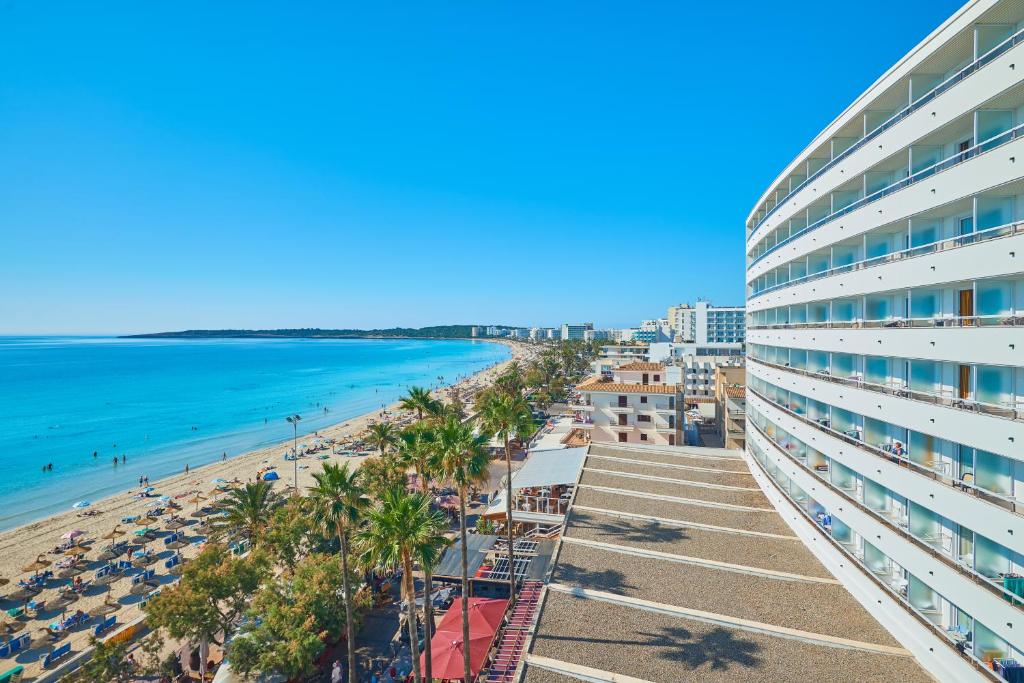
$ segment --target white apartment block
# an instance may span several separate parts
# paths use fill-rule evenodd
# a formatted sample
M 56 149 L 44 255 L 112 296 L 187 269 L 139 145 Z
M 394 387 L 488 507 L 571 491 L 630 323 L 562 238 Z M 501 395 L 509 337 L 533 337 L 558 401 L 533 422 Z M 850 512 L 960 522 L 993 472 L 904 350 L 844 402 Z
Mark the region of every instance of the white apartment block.
M 563 324 L 561 328 L 561 340 L 584 340 L 586 331 L 595 329 L 592 322 L 574 324 L 568 323 Z
M 743 344 L 745 337 L 745 307 L 716 307 L 705 301 L 698 301 L 696 305 L 680 304 L 668 308 L 667 322 L 674 334 L 674 341 L 702 344 L 734 343 Z
M 1024 663 L 1024 529 L 1024 29 L 1024 4 L 1018 0 L 980 0 L 968 3 L 875 82 L 797 156 L 764 193 L 747 219 L 747 457 L 759 483 L 797 532 L 874 615 L 941 681 L 1019 679 L 1010 658 Z
M 681 445 L 681 406 L 678 383 L 679 373 L 677 369 L 654 363 L 633 362 L 618 367 L 611 376 L 596 376 L 578 385 L 575 390 L 581 395 L 569 406 L 573 413 L 573 426 L 589 433 L 592 443 L 639 443 L 651 445 Z

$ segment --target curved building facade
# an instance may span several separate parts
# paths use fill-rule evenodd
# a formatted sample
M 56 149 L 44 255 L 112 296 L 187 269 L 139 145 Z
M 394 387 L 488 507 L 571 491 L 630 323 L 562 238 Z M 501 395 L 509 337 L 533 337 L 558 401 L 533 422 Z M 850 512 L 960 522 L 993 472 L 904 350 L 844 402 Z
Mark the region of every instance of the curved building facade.
M 888 71 L 811 142 L 765 192 L 747 219 L 747 457 L 761 486 L 797 532 L 861 602 L 940 680 L 1017 680 L 1012 659 L 1024 664 L 1024 323 L 1024 1 L 988 0 L 968 3 Z

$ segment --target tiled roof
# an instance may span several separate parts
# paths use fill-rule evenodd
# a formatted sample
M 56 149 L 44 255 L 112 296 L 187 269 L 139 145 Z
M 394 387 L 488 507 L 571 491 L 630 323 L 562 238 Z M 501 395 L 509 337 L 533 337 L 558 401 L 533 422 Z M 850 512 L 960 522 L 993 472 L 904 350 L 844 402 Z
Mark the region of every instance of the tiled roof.
M 662 364 L 649 362 L 631 362 L 620 366 L 617 369 L 621 371 L 662 371 L 666 369 Z
M 660 385 L 650 384 L 646 385 L 637 383 L 619 383 L 600 380 L 602 379 L 594 378 L 577 385 L 576 390 L 581 391 L 616 393 L 670 394 L 675 394 L 677 390 L 675 385 Z
M 726 387 L 726 392 L 727 396 L 731 397 L 740 398 L 745 397 L 745 387 Z

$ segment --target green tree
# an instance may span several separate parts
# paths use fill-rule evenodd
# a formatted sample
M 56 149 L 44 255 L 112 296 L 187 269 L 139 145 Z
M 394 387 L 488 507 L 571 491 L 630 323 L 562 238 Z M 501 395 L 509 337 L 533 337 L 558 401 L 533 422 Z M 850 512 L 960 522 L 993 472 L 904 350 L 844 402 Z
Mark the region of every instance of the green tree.
M 489 459 L 486 450 L 487 437 L 483 435 L 475 435 L 472 426 L 455 420 L 449 420 L 438 431 L 436 442 L 436 453 L 437 469 L 457 487 L 460 500 L 459 517 L 460 525 L 462 587 L 462 627 L 464 643 L 469 643 L 468 608 L 468 597 L 469 593 L 468 574 L 466 507 L 470 486 L 487 481 Z M 463 647 L 464 676 L 466 681 L 472 680 L 470 674 L 469 647 Z
M 483 432 L 498 437 L 503 441 L 506 466 L 506 490 L 505 494 L 506 512 L 506 520 L 510 573 L 509 581 L 510 603 L 515 603 L 516 585 L 514 554 L 514 541 L 512 511 L 512 486 L 511 449 L 510 442 L 514 437 L 524 441 L 536 430 L 529 405 L 521 397 L 497 394 L 491 396 L 481 408 L 480 417 Z
M 368 502 L 361 484 L 359 470 L 350 470 L 347 462 L 342 467 L 326 462 L 322 472 L 314 474 L 316 485 L 310 490 L 314 503 L 314 518 L 319 526 L 328 534 L 334 534 L 339 541 L 345 606 L 349 668 L 349 680 L 356 681 L 355 636 L 351 589 L 348 564 L 349 546 L 349 534 L 357 525 Z
M 324 535 L 312 516 L 312 499 L 304 497 L 291 497 L 282 505 L 275 509 L 268 526 L 263 533 L 261 544 L 273 557 L 276 562 L 283 566 L 290 572 L 294 569 L 298 561 L 321 546 L 324 541 Z
M 254 547 L 260 542 L 262 534 L 268 525 L 275 509 L 281 504 L 282 497 L 274 491 L 270 482 L 258 481 L 230 491 L 224 499 L 224 515 L 214 518 L 212 535 L 216 540 L 237 533 L 251 540 Z
M 482 516 L 477 518 L 475 526 L 476 531 L 478 534 L 489 535 L 494 535 L 496 528 L 493 521 Z
M 297 563 L 293 576 L 266 584 L 256 593 L 249 612 L 253 625 L 229 643 L 228 654 L 233 668 L 245 675 L 277 673 L 293 679 L 311 674 L 315 669 L 315 660 L 323 650 L 324 642 L 333 642 L 350 630 L 344 596 L 339 595 L 338 586 L 345 583 L 343 564 L 339 556 L 314 553 Z M 356 580 L 356 576 L 347 576 L 348 581 Z
M 396 455 L 390 453 L 383 456 L 368 458 L 361 465 L 359 469 L 363 486 L 370 497 L 378 498 L 385 492 L 396 487 L 404 487 L 407 481 L 405 472 L 406 468 Z
M 171 638 L 204 644 L 210 642 L 223 645 L 223 639 L 232 632 L 247 607 L 247 600 L 270 574 L 270 565 L 262 552 L 256 551 L 245 557 L 237 557 L 221 544 L 212 543 L 184 566 L 180 583 L 165 587 L 162 592 L 148 603 L 145 609 L 148 624 L 154 630 L 164 630 Z
M 401 399 L 399 404 L 402 409 L 415 411 L 419 420 L 423 419 L 425 415 L 430 415 L 438 409 L 439 402 L 433 398 L 429 390 L 421 387 L 414 387 L 409 388 L 407 396 Z
M 359 531 L 357 541 L 363 566 L 376 568 L 381 570 L 402 567 L 404 592 L 407 603 L 406 616 L 408 623 L 414 678 L 417 683 L 421 683 L 422 679 L 419 663 L 418 635 L 416 625 L 415 594 L 412 574 L 414 561 L 423 566 L 434 567 L 448 541 L 444 534 L 447 527 L 443 513 L 431 509 L 430 497 L 421 493 L 408 493 L 402 489 L 396 488 L 384 493 L 380 500 L 366 512 L 366 524 Z M 425 631 L 429 633 L 431 625 L 425 623 Z
M 135 676 L 132 665 L 126 661 L 127 650 L 130 643 L 126 642 L 118 643 L 92 638 L 90 642 L 94 649 L 92 655 L 69 679 L 77 683 L 127 683 L 134 680 Z
M 382 457 L 387 451 L 396 446 L 398 442 L 398 431 L 392 423 L 388 422 L 379 422 L 370 426 L 366 440 L 370 445 L 376 448 Z

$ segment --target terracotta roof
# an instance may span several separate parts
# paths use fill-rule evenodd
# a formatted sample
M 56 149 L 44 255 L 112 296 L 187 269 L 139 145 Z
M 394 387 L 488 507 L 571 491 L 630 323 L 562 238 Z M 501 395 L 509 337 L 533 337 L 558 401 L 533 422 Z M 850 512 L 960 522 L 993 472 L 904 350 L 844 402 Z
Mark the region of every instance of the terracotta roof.
M 730 397 L 740 398 L 745 397 L 745 387 L 726 387 L 726 395 Z
M 649 362 L 631 362 L 626 364 L 622 365 L 617 368 L 618 370 L 633 371 L 662 371 L 666 369 L 662 364 Z
M 676 394 L 676 385 L 663 385 L 631 383 L 619 383 L 602 380 L 598 378 L 593 378 L 582 383 L 576 386 L 576 390 L 581 391 L 616 393 L 672 394 Z

